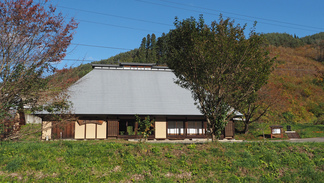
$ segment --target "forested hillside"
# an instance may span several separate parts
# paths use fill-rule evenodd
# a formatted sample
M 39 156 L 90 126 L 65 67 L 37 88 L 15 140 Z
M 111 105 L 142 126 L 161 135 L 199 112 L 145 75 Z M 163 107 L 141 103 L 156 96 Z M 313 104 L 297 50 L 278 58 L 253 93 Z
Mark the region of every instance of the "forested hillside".
M 272 104 L 266 116 L 261 119 L 261 121 L 272 123 L 319 123 L 324 124 L 324 45 L 324 32 L 301 38 L 287 34 L 273 33 L 263 35 L 267 38 L 269 44 L 267 49 L 272 57 L 277 56 L 276 67 L 272 73 L 266 88 L 268 98 L 263 101 L 265 106 Z M 158 38 L 154 34 L 150 34 L 143 38 L 139 48 L 99 61 L 92 63 L 109 64 L 117 64 L 121 62 L 157 63 L 157 65 L 165 65 L 164 56 L 165 44 L 165 34 Z M 64 89 L 92 70 L 91 64 L 85 64 L 78 67 L 68 69 L 58 70 L 56 75 L 49 77 L 53 83 L 60 83 Z
M 324 124 L 324 117 L 323 113 L 324 109 L 324 64 L 314 60 L 318 56 L 317 51 L 313 46 L 308 45 L 296 48 L 289 48 L 270 46 L 269 50 L 272 56 L 278 55 L 276 68 L 271 75 L 267 87 L 272 89 L 271 97 L 273 101 L 277 101 L 271 107 L 269 113 L 263 118 L 266 122 L 291 123 L 306 123 L 311 122 Z
M 269 44 L 278 47 L 280 46 L 283 47 L 295 48 L 307 45 L 311 45 L 316 51 L 317 53 L 314 58 L 315 60 L 324 62 L 324 31 L 320 33 L 309 36 L 306 36 L 302 38 L 300 38 L 295 35 L 293 36 L 286 33 L 273 33 L 263 34 L 266 38 L 267 39 Z

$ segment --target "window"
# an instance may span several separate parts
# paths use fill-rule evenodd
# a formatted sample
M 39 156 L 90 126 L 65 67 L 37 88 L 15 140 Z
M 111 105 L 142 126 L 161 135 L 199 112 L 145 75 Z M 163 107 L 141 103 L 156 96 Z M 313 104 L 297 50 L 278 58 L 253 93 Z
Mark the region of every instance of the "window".
M 187 134 L 188 135 L 201 135 L 205 134 L 205 130 L 203 126 L 203 122 L 201 121 L 188 121 Z
M 167 128 L 168 135 L 184 135 L 184 122 L 182 121 L 168 121 L 168 130 Z
M 135 135 L 135 120 L 120 120 L 119 123 L 119 135 Z

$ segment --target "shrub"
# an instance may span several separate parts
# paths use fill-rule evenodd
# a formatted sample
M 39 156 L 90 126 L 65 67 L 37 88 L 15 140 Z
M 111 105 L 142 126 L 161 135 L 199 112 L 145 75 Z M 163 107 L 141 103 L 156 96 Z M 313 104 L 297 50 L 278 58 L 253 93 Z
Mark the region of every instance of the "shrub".
M 322 102 L 318 104 L 314 103 L 311 104 L 307 107 L 309 107 L 309 111 L 313 113 L 316 117 L 320 117 L 320 116 L 324 115 L 324 102 Z
M 154 130 L 154 125 L 155 121 L 154 120 L 150 120 L 150 117 L 148 116 L 144 118 L 146 119 L 142 120 L 136 115 L 135 118 L 136 116 L 136 120 L 138 123 L 138 132 L 140 132 L 140 133 L 145 140 L 147 140 L 148 136 L 152 134 Z
M 314 122 L 315 125 L 324 125 L 324 115 L 321 115 L 321 116 L 317 118 Z
M 294 114 L 293 114 L 289 111 L 287 112 L 282 113 L 283 118 L 285 119 L 288 124 L 290 124 L 294 123 L 294 118 L 295 118 Z
M 306 98 L 310 96 L 311 96 L 312 93 L 310 89 L 309 88 L 305 88 L 302 92 L 302 94 L 301 92 L 302 96 L 306 97 Z
M 186 147 L 189 149 L 195 149 L 196 148 L 196 144 L 191 144 Z

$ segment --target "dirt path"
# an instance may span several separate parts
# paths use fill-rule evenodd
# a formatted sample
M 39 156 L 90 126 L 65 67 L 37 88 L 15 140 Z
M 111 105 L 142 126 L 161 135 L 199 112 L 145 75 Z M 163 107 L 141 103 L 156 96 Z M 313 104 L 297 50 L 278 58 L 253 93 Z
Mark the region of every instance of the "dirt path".
M 320 137 L 316 138 L 310 138 L 296 139 L 285 140 L 285 141 L 294 142 L 324 142 L 324 137 Z

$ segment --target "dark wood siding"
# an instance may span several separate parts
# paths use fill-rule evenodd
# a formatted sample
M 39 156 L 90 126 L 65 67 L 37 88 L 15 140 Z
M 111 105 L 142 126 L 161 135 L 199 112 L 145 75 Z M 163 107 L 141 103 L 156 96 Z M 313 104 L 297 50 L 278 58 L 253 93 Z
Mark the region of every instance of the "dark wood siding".
M 75 128 L 75 124 L 74 122 L 70 122 L 65 124 L 61 124 L 54 122 L 53 121 L 52 134 L 52 138 L 55 139 L 61 139 L 59 138 L 66 139 L 72 139 L 74 138 Z
M 107 127 L 108 128 L 107 131 L 107 137 L 117 137 L 119 132 L 119 122 L 116 120 L 108 120 Z
M 229 137 L 233 138 L 234 136 L 234 129 L 233 131 L 234 127 L 234 122 L 233 121 L 229 121 L 227 125 L 225 127 L 225 138 L 228 137 Z

